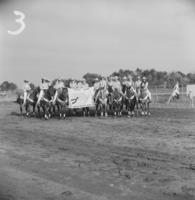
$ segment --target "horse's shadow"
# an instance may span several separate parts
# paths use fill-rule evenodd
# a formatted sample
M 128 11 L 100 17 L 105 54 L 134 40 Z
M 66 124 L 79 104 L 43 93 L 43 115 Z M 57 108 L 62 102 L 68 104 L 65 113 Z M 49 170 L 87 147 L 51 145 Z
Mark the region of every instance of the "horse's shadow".
M 17 112 L 11 112 L 10 115 L 13 116 L 23 116 L 25 115 Z

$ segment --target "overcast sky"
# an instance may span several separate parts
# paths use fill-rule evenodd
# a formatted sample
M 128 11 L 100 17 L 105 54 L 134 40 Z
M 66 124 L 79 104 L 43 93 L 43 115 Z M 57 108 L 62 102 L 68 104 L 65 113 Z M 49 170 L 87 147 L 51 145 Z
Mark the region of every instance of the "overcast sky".
M 42 75 L 52 79 L 60 76 L 64 78 L 79 78 L 87 72 L 98 73 L 103 75 L 107 75 L 121 68 L 133 70 L 137 68 L 173 71 L 179 70 L 185 72 L 195 72 L 195 5 L 192 0 L 103 0 L 36 0 L 32 1 L 12 0 L 0 0 L 0 82 L 7 80 L 15 82 L 21 86 L 24 79 L 28 79 L 38 84 Z M 17 36 L 8 35 L 7 30 L 16 30 L 19 26 L 15 22 L 15 17 L 12 10 L 19 10 L 26 14 L 26 28 L 24 32 Z

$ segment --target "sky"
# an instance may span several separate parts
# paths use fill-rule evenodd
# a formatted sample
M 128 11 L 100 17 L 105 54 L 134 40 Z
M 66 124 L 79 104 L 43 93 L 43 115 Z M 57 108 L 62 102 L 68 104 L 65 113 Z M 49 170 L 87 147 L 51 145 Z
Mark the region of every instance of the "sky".
M 46 77 L 51 80 L 58 77 L 67 78 L 75 78 L 80 79 L 86 72 L 108 75 L 120 69 L 127 69 L 134 70 L 138 67 L 142 69 L 153 69 L 164 71 L 181 71 L 185 73 L 191 72 L 195 74 L 195 3 L 191 0 L 102 0 L 36 0 L 32 1 L 16 0 L 0 0 L 0 82 L 6 80 L 14 82 L 20 86 L 25 78 L 37 84 L 40 82 L 41 77 Z M 20 25 L 15 22 L 16 16 L 13 11 L 18 10 L 24 13 L 26 17 L 25 20 L 26 28 L 21 34 L 14 36 L 7 33 L 8 30 L 16 30 Z

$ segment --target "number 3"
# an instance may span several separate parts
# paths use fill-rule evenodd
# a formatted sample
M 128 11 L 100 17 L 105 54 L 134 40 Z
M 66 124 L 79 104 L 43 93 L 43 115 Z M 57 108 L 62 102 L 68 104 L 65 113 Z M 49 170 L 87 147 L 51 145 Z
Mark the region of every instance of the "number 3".
M 23 13 L 19 11 L 15 10 L 14 13 L 14 14 L 19 16 L 21 17 L 15 20 L 15 21 L 21 25 L 19 29 L 15 31 L 9 31 L 8 29 L 8 34 L 13 35 L 18 35 L 23 32 L 26 26 L 24 22 L 25 17 L 24 13 Z

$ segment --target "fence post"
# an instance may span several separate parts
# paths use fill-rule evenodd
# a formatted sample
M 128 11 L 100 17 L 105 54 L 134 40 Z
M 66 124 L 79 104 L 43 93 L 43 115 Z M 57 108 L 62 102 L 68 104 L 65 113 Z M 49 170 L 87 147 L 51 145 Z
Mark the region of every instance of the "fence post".
M 158 101 L 157 88 L 155 85 L 155 96 L 156 104 Z

